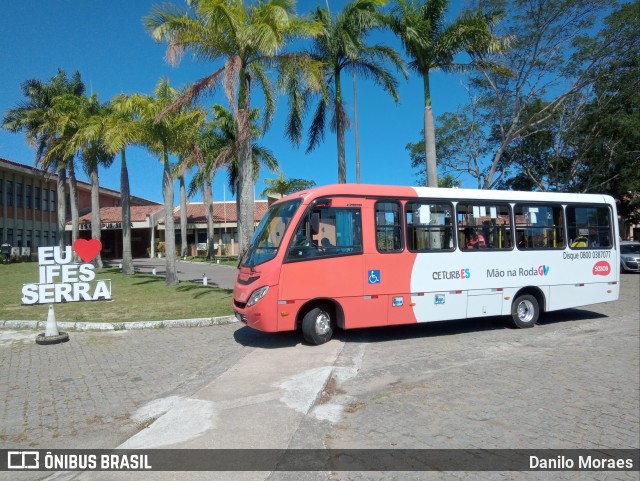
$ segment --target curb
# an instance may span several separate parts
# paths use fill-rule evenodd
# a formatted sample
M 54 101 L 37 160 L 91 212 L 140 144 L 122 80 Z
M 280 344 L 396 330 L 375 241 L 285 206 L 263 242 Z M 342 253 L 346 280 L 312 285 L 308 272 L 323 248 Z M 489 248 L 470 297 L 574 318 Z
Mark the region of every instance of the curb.
M 112 323 L 70 322 L 56 322 L 59 329 L 79 331 L 111 331 L 141 329 L 175 328 L 184 327 L 204 327 L 228 324 L 238 322 L 235 316 L 222 316 L 218 317 L 175 320 Z M 46 321 L 24 320 L 8 320 L 4 321 L 0 321 L 0 329 L 29 329 L 40 330 L 45 329 Z

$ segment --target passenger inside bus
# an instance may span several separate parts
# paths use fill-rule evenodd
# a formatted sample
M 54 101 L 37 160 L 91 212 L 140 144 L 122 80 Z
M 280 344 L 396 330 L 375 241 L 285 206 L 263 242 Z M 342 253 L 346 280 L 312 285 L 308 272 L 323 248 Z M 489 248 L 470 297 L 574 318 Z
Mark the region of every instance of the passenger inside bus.
M 478 233 L 476 229 L 470 228 L 466 228 L 465 231 L 466 239 L 466 243 L 465 247 L 468 249 L 472 249 L 487 248 L 485 239 L 483 235 Z

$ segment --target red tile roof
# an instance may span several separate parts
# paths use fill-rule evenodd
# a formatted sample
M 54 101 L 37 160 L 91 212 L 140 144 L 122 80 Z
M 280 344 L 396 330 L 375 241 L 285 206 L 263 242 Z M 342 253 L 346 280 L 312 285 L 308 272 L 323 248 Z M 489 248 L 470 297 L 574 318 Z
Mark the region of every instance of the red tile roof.
M 235 201 L 227 202 L 214 202 L 213 207 L 214 223 L 237 223 L 237 205 Z M 187 208 L 187 215 L 188 223 L 206 223 L 206 214 L 204 204 L 200 202 L 196 203 L 188 203 Z M 268 207 L 268 201 L 260 200 L 255 201 L 254 216 L 255 221 L 259 222 L 265 214 Z M 179 222 L 180 214 L 180 208 L 176 207 L 174 211 L 174 218 Z
M 141 222 L 145 221 L 147 217 L 160 211 L 163 209 L 163 205 L 154 205 L 150 206 L 131 206 L 131 222 Z M 108 223 L 121 222 L 122 218 L 122 207 L 102 207 L 100 210 L 101 223 Z M 91 222 L 91 211 L 79 217 L 79 221 L 81 224 Z M 67 222 L 67 224 L 71 224 L 71 222 Z
M 237 223 L 237 213 L 235 200 L 228 202 L 213 202 L 214 218 L 214 223 Z M 131 222 L 143 222 L 148 217 L 164 209 L 163 205 L 143 206 L 135 206 L 131 205 Z M 199 202 L 197 203 L 188 203 L 187 208 L 187 215 L 188 223 L 192 224 L 197 223 L 206 223 L 206 217 L 204 204 Z M 100 214 L 102 223 L 110 223 L 121 222 L 122 216 L 121 207 L 101 207 Z M 265 214 L 268 207 L 267 201 L 261 200 L 255 201 L 254 217 L 255 221 L 259 222 Z M 91 211 L 81 216 L 79 220 L 80 224 L 91 222 Z M 174 218 L 177 224 L 180 219 L 180 208 L 176 207 L 174 211 Z M 163 217 L 159 223 L 164 223 Z M 67 224 L 71 224 L 70 220 Z

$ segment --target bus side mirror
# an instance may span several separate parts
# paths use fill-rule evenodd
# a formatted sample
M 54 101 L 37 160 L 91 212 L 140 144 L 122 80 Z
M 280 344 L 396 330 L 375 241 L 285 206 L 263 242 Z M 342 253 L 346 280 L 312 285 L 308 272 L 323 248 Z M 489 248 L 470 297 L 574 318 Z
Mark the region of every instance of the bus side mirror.
M 318 213 L 312 213 L 310 221 L 311 235 L 313 236 L 319 234 L 320 217 Z

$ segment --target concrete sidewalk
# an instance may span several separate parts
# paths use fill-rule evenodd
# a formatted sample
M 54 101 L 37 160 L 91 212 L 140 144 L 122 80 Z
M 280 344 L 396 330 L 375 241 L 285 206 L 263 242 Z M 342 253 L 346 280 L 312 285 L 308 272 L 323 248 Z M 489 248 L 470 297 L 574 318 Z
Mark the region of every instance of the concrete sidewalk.
M 281 339 L 274 338 L 269 341 L 273 348 L 256 348 L 220 375 L 188 397 L 172 396 L 155 400 L 140 408 L 131 416 L 143 429 L 120 445 L 118 449 L 247 449 L 323 448 L 322 428 L 312 431 L 301 445 L 300 434 L 304 426 L 315 420 L 319 426 L 332 417 L 326 406 L 319 403 L 332 376 L 345 371 L 348 378 L 356 374 L 357 368 L 335 366 L 345 344 L 337 340 L 320 346 L 310 346 L 297 343 L 290 345 L 291 338 L 287 336 Z M 254 471 L 228 472 L 203 472 L 137 471 L 134 479 L 167 481 L 178 479 L 203 480 L 217 479 L 262 481 L 266 479 L 327 480 L 330 474 L 326 472 L 284 472 L 278 473 Z M 51 475 L 47 480 L 132 480 L 132 472 L 105 472 L 61 472 Z M 284 342 L 287 348 L 277 348 L 279 342 Z

